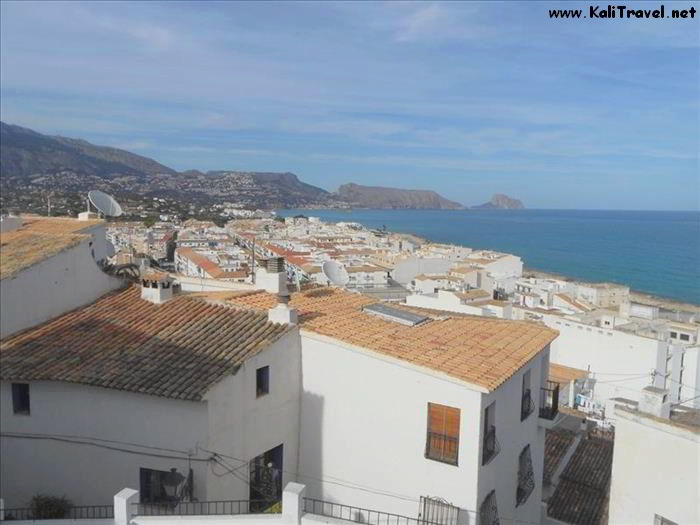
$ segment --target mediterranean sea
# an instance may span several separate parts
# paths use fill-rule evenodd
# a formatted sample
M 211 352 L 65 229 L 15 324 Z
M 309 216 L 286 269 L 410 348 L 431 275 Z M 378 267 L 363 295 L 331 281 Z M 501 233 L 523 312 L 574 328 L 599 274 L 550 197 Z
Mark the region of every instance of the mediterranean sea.
M 700 305 L 700 212 L 563 210 L 439 210 L 299 209 L 277 211 L 282 217 L 300 214 L 315 216 L 330 222 L 357 222 L 371 228 L 385 228 L 390 231 L 415 234 L 433 241 L 463 245 L 476 249 L 490 249 L 519 255 L 527 268 L 554 273 L 580 280 L 596 282 L 607 281 L 628 285 L 632 290 Z

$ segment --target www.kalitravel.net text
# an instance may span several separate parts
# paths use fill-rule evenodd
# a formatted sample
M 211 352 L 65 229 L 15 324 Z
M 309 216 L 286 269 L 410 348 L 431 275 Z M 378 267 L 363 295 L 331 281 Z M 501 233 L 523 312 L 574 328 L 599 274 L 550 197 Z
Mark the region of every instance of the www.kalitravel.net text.
M 652 9 L 645 8 L 641 9 L 624 5 L 609 5 L 605 6 L 597 5 L 590 5 L 587 10 L 581 9 L 549 9 L 549 18 L 561 18 L 565 19 L 570 18 L 576 19 L 580 18 L 601 19 L 663 19 L 667 18 L 676 19 L 694 19 L 697 11 L 695 7 L 690 7 L 686 9 L 666 9 L 664 5 L 661 5 Z

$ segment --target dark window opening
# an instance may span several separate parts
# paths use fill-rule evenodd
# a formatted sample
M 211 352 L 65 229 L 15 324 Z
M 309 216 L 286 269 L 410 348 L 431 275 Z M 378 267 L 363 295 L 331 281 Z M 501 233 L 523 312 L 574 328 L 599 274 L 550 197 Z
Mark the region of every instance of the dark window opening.
M 12 392 L 13 410 L 14 414 L 29 415 L 30 413 L 30 402 L 29 383 L 12 383 Z
M 531 390 L 530 385 L 530 370 L 528 370 L 523 374 L 522 383 L 521 408 L 521 421 L 523 421 L 533 412 L 534 408 L 534 404 L 532 400 Z
M 522 449 L 519 458 L 519 463 L 516 494 L 516 506 L 519 506 L 527 501 L 528 498 L 535 488 L 535 483 L 530 448 L 529 444 Z
M 254 458 L 249 463 L 249 487 L 250 511 L 255 512 L 264 511 L 282 499 L 283 464 L 283 445 L 280 445 Z
M 500 521 L 499 520 L 497 505 L 496 500 L 495 490 L 492 490 L 485 498 L 479 508 L 479 519 L 480 525 L 499 525 Z
M 140 502 L 157 504 L 168 503 L 176 503 L 186 499 L 191 500 L 193 480 L 191 469 L 187 477 L 173 468 L 169 471 L 163 471 L 146 468 L 140 468 Z
M 426 458 L 435 460 L 455 465 L 458 464 L 459 435 L 460 425 L 460 410 L 455 408 L 433 403 L 428 403 L 428 418 L 426 448 L 425 454 Z
M 484 431 L 483 440 L 482 461 L 482 465 L 485 465 L 491 461 L 498 453 L 500 449 L 496 436 L 495 417 L 495 401 L 484 409 Z
M 256 396 L 260 397 L 269 393 L 269 366 L 263 366 L 265 367 L 258 368 L 256 372 Z
M 680 340 L 684 341 L 688 341 L 690 340 L 690 336 L 687 334 L 680 334 Z

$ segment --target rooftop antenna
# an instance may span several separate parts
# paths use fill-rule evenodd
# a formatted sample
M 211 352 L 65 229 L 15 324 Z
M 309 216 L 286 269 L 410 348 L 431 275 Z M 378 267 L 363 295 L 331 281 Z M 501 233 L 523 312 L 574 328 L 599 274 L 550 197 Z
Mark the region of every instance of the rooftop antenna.
M 325 277 L 333 284 L 339 286 L 345 286 L 349 281 L 349 275 L 343 264 L 333 260 L 330 260 L 323 263 L 322 267 L 322 271 Z
M 117 217 L 122 215 L 123 211 L 119 203 L 111 196 L 99 190 L 92 190 L 88 192 L 88 211 L 90 211 L 90 203 L 101 213 L 105 216 L 112 217 Z

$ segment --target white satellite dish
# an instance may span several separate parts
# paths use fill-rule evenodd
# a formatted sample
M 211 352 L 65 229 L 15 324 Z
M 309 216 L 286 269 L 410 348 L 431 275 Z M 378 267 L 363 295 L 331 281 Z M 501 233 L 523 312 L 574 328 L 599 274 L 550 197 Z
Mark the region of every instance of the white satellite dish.
M 349 281 L 349 276 L 347 271 L 343 265 L 336 261 L 330 260 L 323 263 L 322 268 L 323 273 L 331 283 L 340 286 L 345 286 Z
M 95 208 L 105 216 L 117 217 L 123 214 L 122 209 L 118 202 L 111 196 L 99 190 L 92 190 L 88 192 L 88 198 Z

